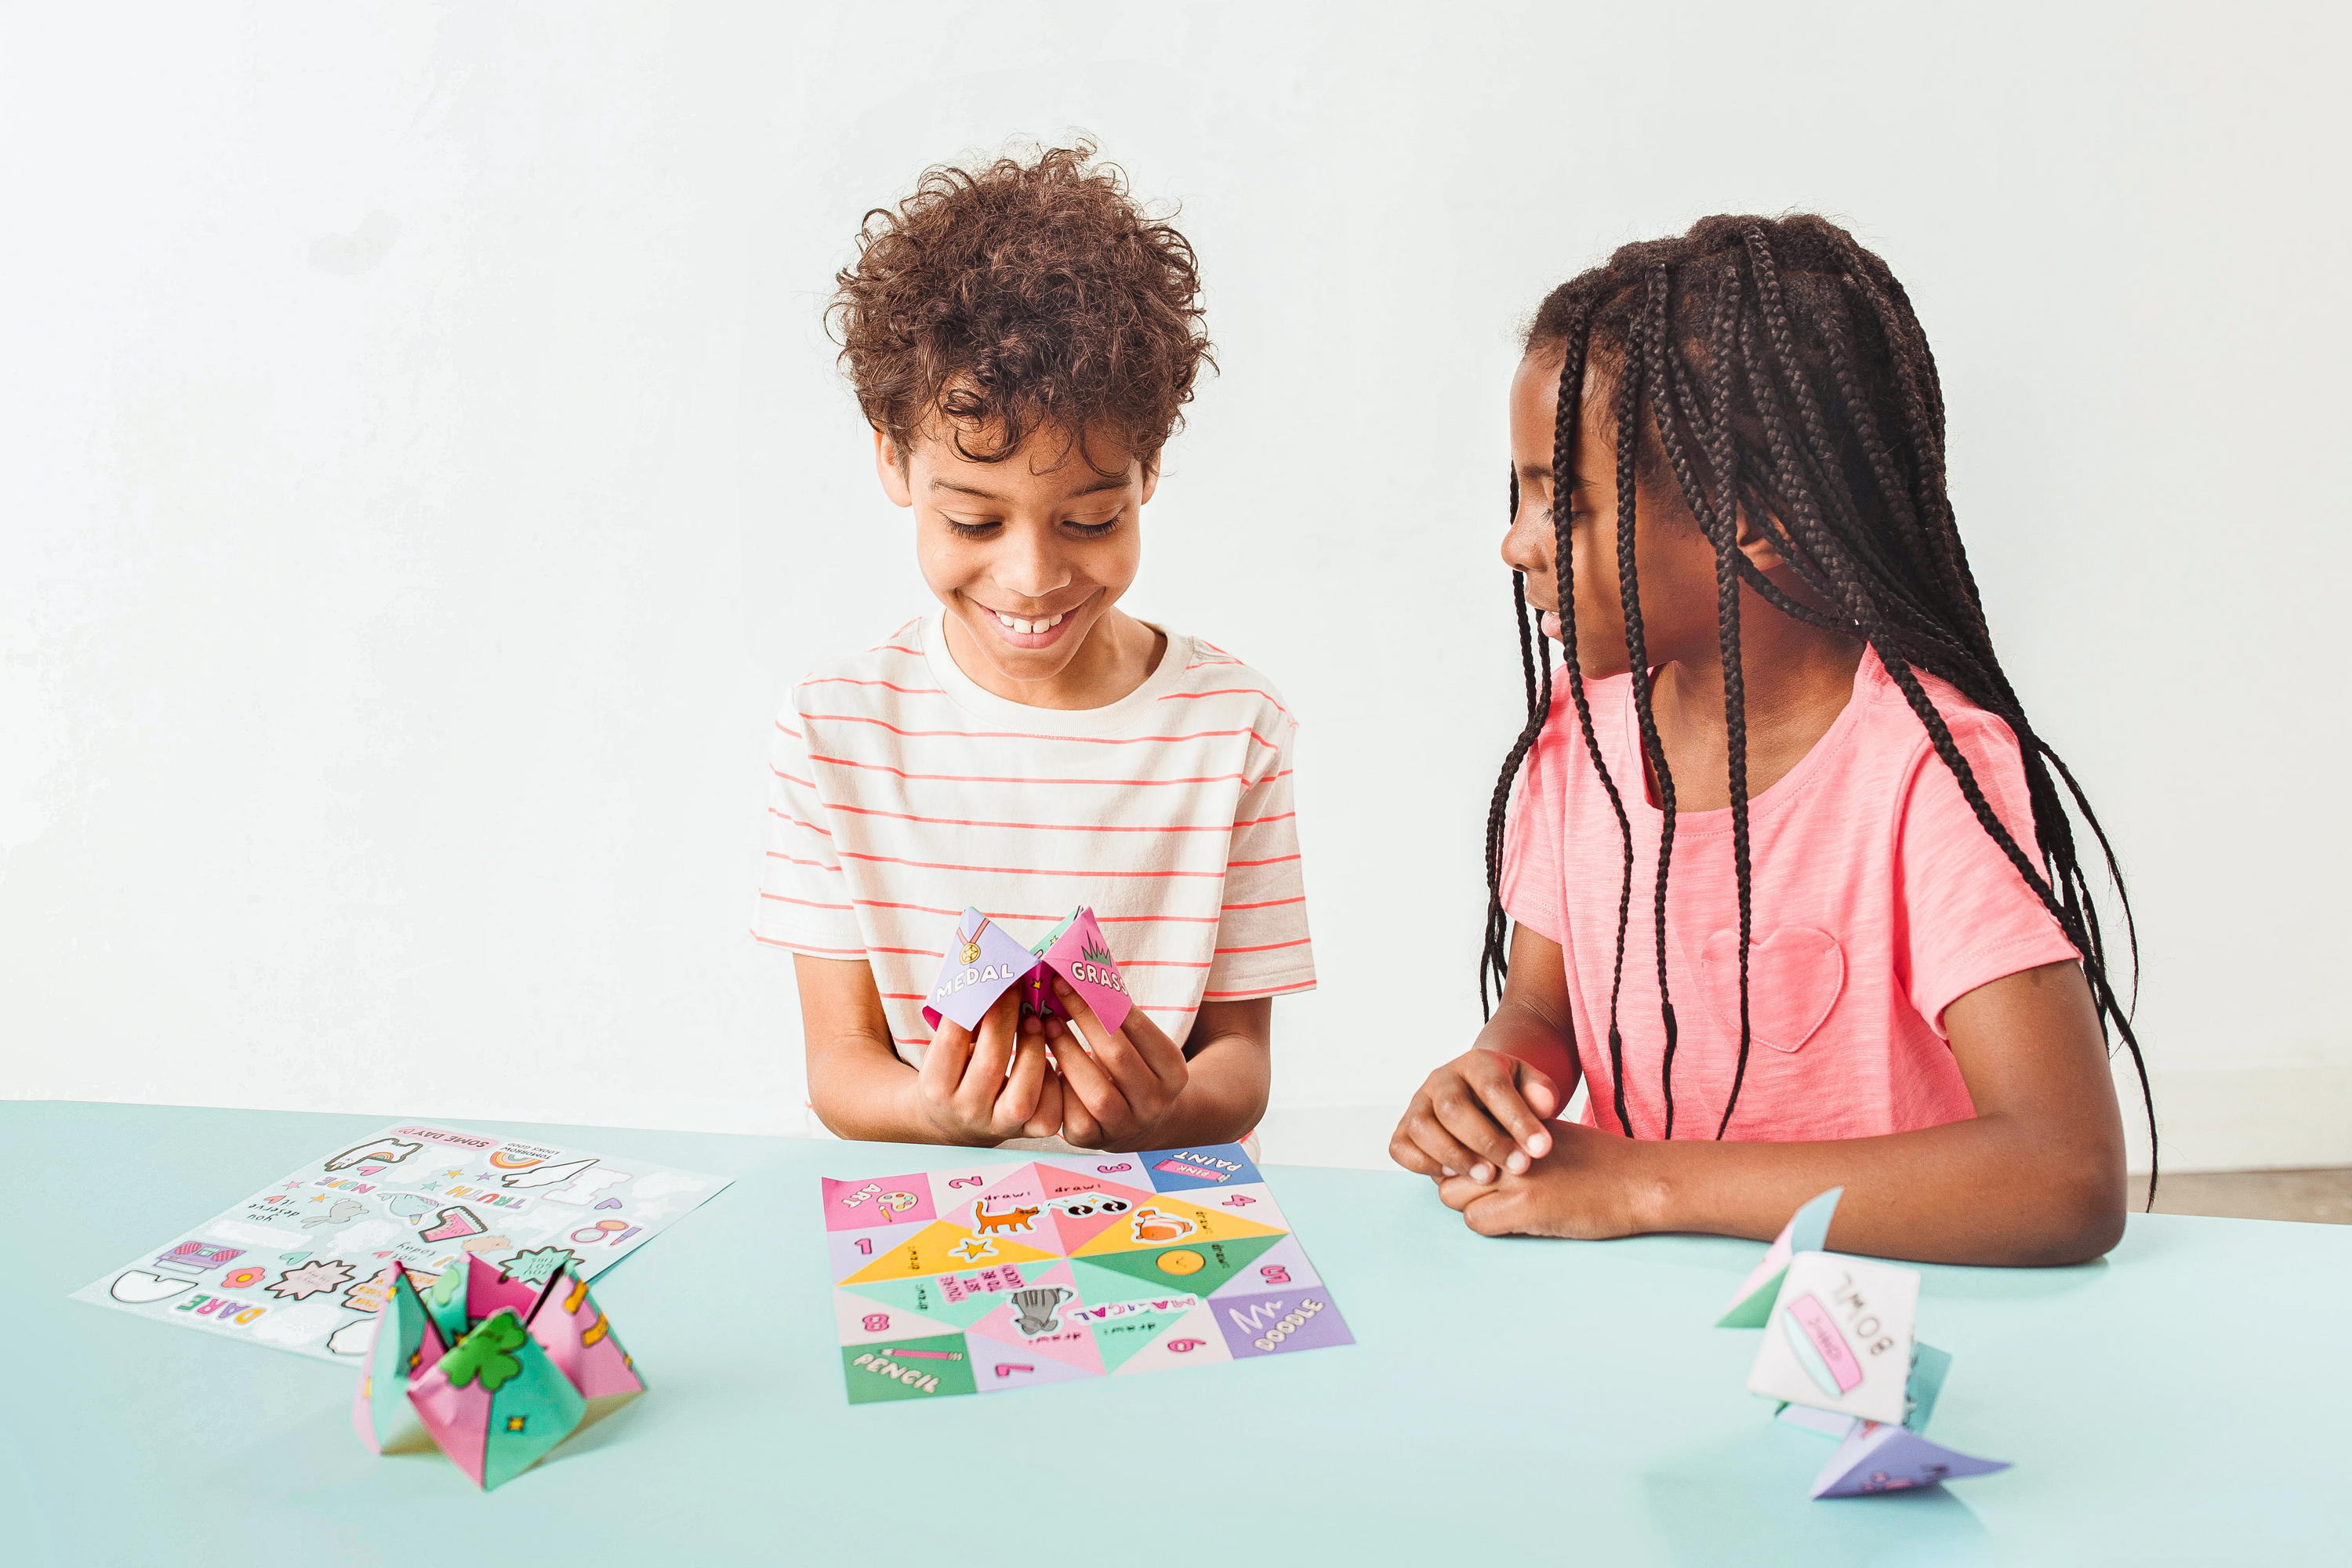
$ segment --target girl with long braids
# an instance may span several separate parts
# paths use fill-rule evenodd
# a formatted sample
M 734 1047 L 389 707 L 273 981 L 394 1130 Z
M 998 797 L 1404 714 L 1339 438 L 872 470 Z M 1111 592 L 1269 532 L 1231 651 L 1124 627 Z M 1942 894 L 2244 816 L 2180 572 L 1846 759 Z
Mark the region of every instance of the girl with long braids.
M 1769 1238 L 1806 1198 L 1842 1184 L 1832 1243 L 1843 1251 L 1976 1264 L 2061 1264 L 2099 1256 L 2121 1238 L 2127 1185 L 2110 1042 L 2141 1063 L 2080 852 L 2087 837 L 2122 896 L 2112 853 L 2073 775 L 2032 723 L 1997 656 L 1946 492 L 1944 409 L 1929 345 L 1903 289 L 1882 260 L 1823 218 L 1717 216 L 1676 238 L 1629 246 L 1542 301 L 1511 391 L 1512 515 L 1502 554 L 1513 570 L 1529 716 L 1496 784 L 1488 829 L 1489 916 L 1479 984 L 1500 995 L 1473 1049 L 1432 1073 L 1400 1121 L 1391 1150 L 1480 1232 L 1597 1237 L 1678 1229 Z M 1581 1079 L 1591 1092 L 1581 1124 L 1556 1121 Z M 1562 661 L 1537 658 L 1528 611 Z

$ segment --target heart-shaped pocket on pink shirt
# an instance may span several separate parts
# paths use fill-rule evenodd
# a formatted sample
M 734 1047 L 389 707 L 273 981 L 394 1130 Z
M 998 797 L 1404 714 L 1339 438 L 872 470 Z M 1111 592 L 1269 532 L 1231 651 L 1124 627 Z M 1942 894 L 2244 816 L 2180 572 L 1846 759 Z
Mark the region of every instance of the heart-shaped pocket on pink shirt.
M 1842 994 L 1845 968 L 1842 948 L 1832 934 L 1808 926 L 1783 926 L 1751 944 L 1749 958 L 1749 1016 L 1753 1041 L 1783 1052 L 1795 1052 L 1820 1028 Z M 1700 979 L 1708 1005 L 1723 1026 L 1736 1037 L 1739 1022 L 1738 929 L 1730 926 L 1709 936 L 1700 956 Z

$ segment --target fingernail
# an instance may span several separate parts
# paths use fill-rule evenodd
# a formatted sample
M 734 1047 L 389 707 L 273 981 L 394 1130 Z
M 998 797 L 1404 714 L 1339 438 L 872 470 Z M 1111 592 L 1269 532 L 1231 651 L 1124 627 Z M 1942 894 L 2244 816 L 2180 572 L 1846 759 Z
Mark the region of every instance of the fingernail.
M 1450 1178 L 1457 1176 L 1457 1173 L 1451 1167 L 1440 1167 L 1444 1175 Z
M 1529 1139 L 1527 1147 L 1528 1152 L 1532 1156 L 1539 1158 L 1549 1152 L 1552 1142 L 1548 1134 L 1539 1133 Z
M 1472 1173 L 1473 1179 L 1482 1184 L 1492 1182 L 1495 1178 L 1494 1169 L 1483 1162 L 1473 1168 Z
M 1528 1159 L 1524 1153 L 1516 1152 L 1506 1161 L 1507 1168 L 1513 1173 L 1523 1173 L 1528 1167 Z

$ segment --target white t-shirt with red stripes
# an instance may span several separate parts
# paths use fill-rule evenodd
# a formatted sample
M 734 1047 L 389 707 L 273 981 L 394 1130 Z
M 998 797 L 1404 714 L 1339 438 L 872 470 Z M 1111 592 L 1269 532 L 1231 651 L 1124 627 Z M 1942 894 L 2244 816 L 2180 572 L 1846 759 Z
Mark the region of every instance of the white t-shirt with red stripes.
M 1315 984 L 1291 784 L 1295 721 L 1266 678 L 1213 645 L 1172 631 L 1156 670 L 1127 698 L 1101 710 L 1061 710 L 1021 705 L 982 690 L 949 657 L 938 611 L 865 652 L 827 663 L 794 688 L 774 727 L 764 871 L 752 932 L 761 942 L 815 956 L 869 961 L 902 1058 L 919 1065 L 930 1035 L 920 1012 L 959 914 L 974 905 L 1025 946 L 1043 937 L 1078 903 L 1092 905 L 1136 1005 L 1181 1044 L 1202 1002 L 1303 992 Z

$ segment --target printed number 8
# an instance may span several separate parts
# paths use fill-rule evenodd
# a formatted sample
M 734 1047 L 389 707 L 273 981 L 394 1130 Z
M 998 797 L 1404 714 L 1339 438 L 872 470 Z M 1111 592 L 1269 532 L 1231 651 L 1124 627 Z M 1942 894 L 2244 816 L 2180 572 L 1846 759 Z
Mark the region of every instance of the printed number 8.
M 887 1331 L 889 1325 L 889 1316 L 884 1312 L 866 1315 L 862 1320 L 865 1331 L 877 1332 Z
M 1282 1266 L 1264 1266 L 1259 1270 L 1264 1280 L 1270 1284 L 1283 1284 L 1290 1281 L 1286 1268 Z

